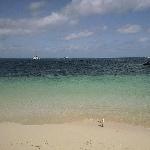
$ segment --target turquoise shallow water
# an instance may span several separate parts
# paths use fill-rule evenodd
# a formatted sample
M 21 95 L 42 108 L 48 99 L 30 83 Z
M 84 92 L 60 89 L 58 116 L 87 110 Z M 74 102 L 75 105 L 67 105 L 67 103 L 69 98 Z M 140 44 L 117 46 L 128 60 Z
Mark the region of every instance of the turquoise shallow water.
M 106 120 L 112 121 L 116 121 L 146 126 L 150 126 L 150 78 L 149 74 L 125 75 L 109 75 L 99 75 L 95 76 L 81 75 L 74 76 L 70 75 L 64 76 L 53 76 L 51 75 L 43 77 L 44 76 L 32 76 L 28 77 L 24 76 L 12 77 L 0 77 L 0 122 L 8 121 L 19 122 L 19 123 L 30 124 L 57 123 L 69 121 L 73 121 L 88 118 L 100 118 L 105 117 Z

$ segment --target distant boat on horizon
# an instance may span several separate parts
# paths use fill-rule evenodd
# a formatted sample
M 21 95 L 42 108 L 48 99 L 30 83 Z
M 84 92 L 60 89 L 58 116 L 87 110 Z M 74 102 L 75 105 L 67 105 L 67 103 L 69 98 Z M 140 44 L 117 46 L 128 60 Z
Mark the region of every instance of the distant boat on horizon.
M 33 60 L 38 60 L 41 59 L 37 56 L 33 56 Z
M 64 59 L 68 59 L 70 57 L 65 56 L 67 57 L 64 57 Z
M 147 57 L 148 61 L 143 64 L 145 66 L 150 66 L 150 56 Z
M 148 61 L 143 64 L 145 66 L 150 66 L 150 61 Z

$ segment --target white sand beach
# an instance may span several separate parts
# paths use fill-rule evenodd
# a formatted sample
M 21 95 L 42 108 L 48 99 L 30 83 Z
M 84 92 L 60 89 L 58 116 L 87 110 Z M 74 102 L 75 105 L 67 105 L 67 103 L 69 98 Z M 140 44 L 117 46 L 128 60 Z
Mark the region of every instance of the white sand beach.
M 150 129 L 138 126 L 133 126 L 125 124 L 119 123 L 108 122 L 106 121 L 103 127 L 98 126 L 97 120 L 88 120 L 77 122 L 58 124 L 33 125 L 24 125 L 13 123 L 0 123 L 0 150 L 150 150 Z

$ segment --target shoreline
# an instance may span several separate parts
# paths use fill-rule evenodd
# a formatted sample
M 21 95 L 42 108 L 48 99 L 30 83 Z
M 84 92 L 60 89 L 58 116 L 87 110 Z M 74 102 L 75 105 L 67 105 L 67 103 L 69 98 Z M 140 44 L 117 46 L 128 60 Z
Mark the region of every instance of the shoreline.
M 150 128 L 150 123 L 149 121 L 145 122 L 144 121 L 140 122 L 139 121 L 133 122 L 135 121 L 123 118 L 124 119 L 117 118 L 116 115 L 113 119 L 113 117 L 107 117 L 103 116 L 99 117 L 100 116 L 91 117 L 79 116 L 81 117 L 77 116 L 72 116 L 74 117 L 70 116 L 64 117 L 57 116 L 52 118 L 46 117 L 42 117 L 42 120 L 41 117 L 37 118 L 36 117 L 26 118 L 27 117 L 20 119 L 22 118 L 3 120 L 5 119 L 1 119 L 0 122 L 0 124 L 7 123 L 11 123 L 23 125 L 44 125 L 57 124 L 61 124 L 70 123 L 79 122 L 90 121 L 90 120 L 94 122 L 97 122 L 97 120 L 102 120 L 100 119 L 105 118 L 107 122 L 107 123 L 118 124 L 124 124 L 136 127 L 137 126 L 145 128 Z
M 7 150 L 50 150 L 48 149 L 57 150 L 97 150 L 101 149 L 106 150 L 120 150 L 118 149 L 127 150 L 139 150 L 143 149 L 145 150 L 149 150 L 150 144 L 149 140 L 150 138 L 150 128 L 146 128 L 139 126 L 135 126 L 127 124 L 122 123 L 110 122 L 105 122 L 103 127 L 98 126 L 98 122 L 95 120 L 90 119 L 90 120 L 58 124 L 54 124 L 32 125 L 24 125 L 16 123 L 4 122 L 6 123 L 0 123 L 0 149 Z

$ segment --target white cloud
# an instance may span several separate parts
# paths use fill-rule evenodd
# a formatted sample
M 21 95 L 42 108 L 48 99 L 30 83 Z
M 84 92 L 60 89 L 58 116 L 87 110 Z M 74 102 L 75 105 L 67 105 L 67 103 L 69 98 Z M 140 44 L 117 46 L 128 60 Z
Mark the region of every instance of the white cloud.
M 32 33 L 32 31 L 28 29 L 14 29 L 16 30 L 12 29 L 0 29 L 0 35 L 11 35 L 24 34 L 28 34 Z
M 65 39 L 66 40 L 70 40 L 77 39 L 85 37 L 88 37 L 94 34 L 94 32 L 87 31 L 83 31 L 83 32 L 76 33 L 72 33 L 66 36 Z
M 52 27 L 58 25 L 60 25 L 68 21 L 68 18 L 61 14 L 52 12 L 51 15 L 44 17 L 36 19 L 20 19 L 16 20 L 8 19 L 0 19 L 0 35 L 8 35 L 15 34 L 13 35 L 22 34 L 28 34 L 36 32 L 41 30 L 47 27 Z
M 150 0 L 72 0 L 72 2 L 66 7 L 66 11 L 67 13 L 76 14 L 83 16 L 94 14 L 102 14 L 114 12 L 121 13 L 119 12 L 132 11 L 139 11 L 145 9 L 150 8 Z
M 148 37 L 141 37 L 141 39 L 140 37 L 138 41 L 141 42 L 146 42 L 150 40 Z
M 39 11 L 42 7 L 43 9 L 43 5 L 44 7 L 46 3 L 45 1 L 38 1 L 36 2 L 31 2 L 29 6 L 29 9 L 34 12 L 37 11 Z
M 37 20 L 35 20 L 34 24 L 36 24 L 38 28 L 39 27 L 44 27 L 50 25 L 58 25 L 59 23 L 59 25 L 68 21 L 68 17 L 63 15 L 64 14 L 53 13 L 50 15 Z
M 78 19 L 73 19 L 69 21 L 69 24 L 72 25 L 77 25 L 79 21 Z
M 133 24 L 133 25 L 128 24 L 123 26 L 120 28 L 116 30 L 119 32 L 125 34 L 131 34 L 136 33 L 141 31 L 142 29 L 140 25 Z
M 84 16 L 97 14 L 101 15 L 107 13 L 116 13 L 128 11 L 139 11 L 145 9 L 150 8 L 150 0 L 72 0 L 66 7 L 62 8 L 61 11 L 56 12 L 52 12 L 50 15 L 43 17 L 35 19 L 36 18 L 16 19 L 18 20 L 0 18 L 0 35 L 19 34 L 27 34 L 37 32 L 48 27 L 51 27 L 64 24 L 65 23 L 69 23 L 67 24 L 73 25 L 77 24 L 81 16 L 83 17 Z M 137 25 L 129 25 L 117 30 L 120 32 L 123 33 L 135 33 L 142 29 L 141 28 L 141 27 Z M 29 7 L 31 11 L 36 11 L 40 9 L 45 5 L 45 1 L 44 0 L 42 1 L 32 2 Z M 69 35 L 76 38 L 76 36 L 80 36 L 84 37 L 85 36 L 90 36 L 87 34 L 92 34 L 90 33 L 79 33 L 82 35 Z M 105 25 L 104 30 L 108 29 Z

